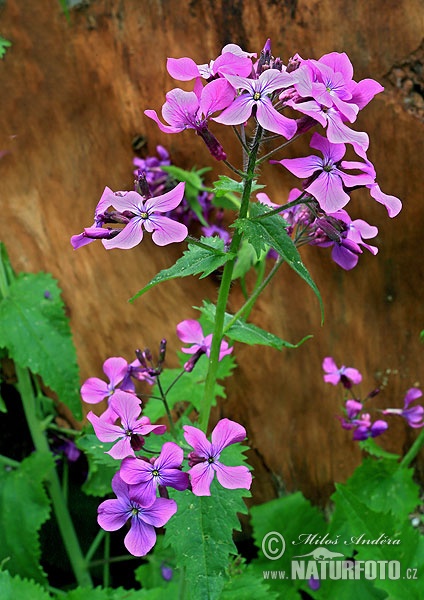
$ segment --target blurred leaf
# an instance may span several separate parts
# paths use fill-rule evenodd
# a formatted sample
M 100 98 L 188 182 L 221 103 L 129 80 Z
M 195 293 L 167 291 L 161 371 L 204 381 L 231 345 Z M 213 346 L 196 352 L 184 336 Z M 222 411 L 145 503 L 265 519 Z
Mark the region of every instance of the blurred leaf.
M 4 55 L 6 54 L 7 48 L 11 47 L 11 42 L 0 36 L 0 59 L 3 59 Z
M 33 580 L 23 579 L 18 576 L 13 576 L 6 571 L 0 571 L 0 600 L 51 600 L 51 596 L 46 590 Z

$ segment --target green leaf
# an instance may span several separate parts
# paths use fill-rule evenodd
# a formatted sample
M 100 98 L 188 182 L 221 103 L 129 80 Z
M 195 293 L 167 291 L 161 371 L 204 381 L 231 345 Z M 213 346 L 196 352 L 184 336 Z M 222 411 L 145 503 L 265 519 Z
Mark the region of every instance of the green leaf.
M 266 257 L 266 250 L 262 253 L 259 259 L 253 246 L 246 239 L 242 239 L 242 240 L 237 256 L 232 276 L 232 280 L 243 277 L 249 270 L 253 266 Z
M 324 312 L 322 299 L 319 291 L 302 261 L 299 252 L 286 230 L 284 224 L 285 222 L 280 215 L 276 214 L 266 217 L 265 215 L 269 212 L 269 208 L 259 203 L 256 203 L 251 205 L 249 218 L 238 219 L 235 223 L 235 227 L 242 231 L 246 239 L 252 244 L 256 251 L 258 257 L 269 247 L 273 248 L 287 263 L 312 289 L 316 295 L 320 305 L 322 323 L 324 318 Z
M 232 538 L 232 531 L 241 529 L 237 514 L 246 514 L 247 510 L 242 496 L 249 496 L 248 490 L 229 490 L 221 486 L 214 480 L 211 486 L 211 496 L 196 496 L 188 491 L 181 493 L 171 493 L 178 504 L 178 510 L 175 516 L 167 523 L 165 538 L 165 543 L 170 545 L 178 558 L 179 567 L 185 571 L 186 591 L 185 600 L 194 600 L 203 599 L 214 600 L 218 599 L 228 578 L 226 568 L 229 562 L 230 555 L 237 555 L 237 551 Z
M 220 596 L 220 600 L 244 600 L 248 599 L 261 600 L 279 600 L 280 596 L 275 592 L 271 591 L 266 581 L 263 577 L 259 578 L 257 573 L 253 572 L 247 566 L 238 576 L 234 577 L 227 581 Z
M 84 434 L 75 440 L 77 446 L 86 456 L 88 463 L 88 476 L 81 489 L 89 496 L 103 497 L 110 493 L 111 489 L 111 481 L 114 475 L 119 470 L 119 462 L 112 458 L 107 452 L 113 445 L 113 443 L 101 443 L 94 434 Z
M 6 49 L 12 46 L 11 42 L 0 36 L 0 59 L 4 59 L 3 58 L 6 53 Z
M 213 190 L 212 190 L 216 197 L 224 196 L 229 193 L 236 193 L 241 195 L 243 192 L 243 183 L 234 180 L 227 176 L 219 175 L 219 179 L 213 183 Z
M 204 278 L 226 263 L 233 255 L 225 252 L 223 239 L 216 237 L 209 238 L 201 237 L 201 245 L 189 241 L 188 248 L 180 259 L 171 267 L 161 271 L 143 288 L 130 299 L 131 303 L 137 298 L 159 283 L 173 279 L 185 277 L 202 273 L 200 278 Z
M 57 600 L 90 600 L 168 600 L 173 597 L 178 598 L 178 585 L 171 581 L 167 589 L 160 587 L 146 590 L 144 589 L 138 590 L 122 588 L 104 588 L 98 587 L 94 589 L 90 588 L 80 588 L 67 592 L 66 595 L 58 595 Z
M 69 323 L 60 294 L 60 290 L 56 280 L 48 273 L 22 274 L 10 283 L 8 295 L 0 302 L 0 347 L 7 348 L 10 357 L 20 366 L 29 368 L 31 372 L 40 375 L 46 385 L 56 392 L 60 400 L 68 406 L 77 418 L 81 418 L 81 404 L 79 392 L 79 371 Z
M 49 472 L 54 466 L 53 457 L 49 454 L 35 453 L 22 461 L 19 467 L 9 472 L 4 469 L 0 471 L 0 563 L 5 562 L 5 566 L 12 575 L 18 574 L 23 577 L 31 578 L 40 583 L 46 584 L 47 580 L 40 563 L 41 553 L 38 533 L 42 524 L 50 517 L 50 502 L 45 490 L 43 483 Z
M 239 318 L 227 329 L 228 325 L 234 316 L 225 312 L 224 321 L 224 335 L 234 341 L 245 343 L 249 345 L 256 345 L 256 344 L 269 346 L 280 350 L 284 347 L 289 348 L 298 348 L 302 343 L 313 336 L 310 335 L 306 336 L 295 345 L 282 339 L 277 336 L 262 329 Z M 204 301 L 204 306 L 199 308 L 202 313 L 211 323 L 215 323 L 216 306 L 207 301 Z
M 19 576 L 11 576 L 11 574 L 6 571 L 0 571 L 0 600 L 51 600 L 50 594 L 40 585 L 34 581 L 20 578 Z
M 191 372 L 183 374 L 174 385 L 173 383 L 181 373 L 181 369 L 165 369 L 160 376 L 160 380 L 162 388 L 165 392 L 168 404 L 171 410 L 180 402 L 192 404 L 194 408 L 198 410 L 203 397 L 204 387 L 208 366 L 208 361 L 205 354 L 199 360 Z M 214 392 L 215 401 L 212 405 L 216 405 L 216 398 L 226 398 L 224 387 L 217 382 L 231 375 L 235 365 L 234 359 L 228 354 L 219 362 Z M 153 423 L 166 414 L 163 402 L 154 398 L 150 398 L 147 403 L 143 411 L 144 415 L 149 417 Z M 152 396 L 160 396 L 159 390 L 155 384 L 152 391 Z M 181 362 L 184 363 L 188 359 L 188 355 L 181 355 Z M 166 392 L 171 385 L 172 386 L 168 393 Z
M 400 455 L 388 452 L 379 446 L 373 438 L 369 438 L 369 439 L 359 442 L 360 449 L 365 451 L 369 454 L 375 457 L 387 459 L 391 460 L 395 460 L 397 461 L 400 457 Z

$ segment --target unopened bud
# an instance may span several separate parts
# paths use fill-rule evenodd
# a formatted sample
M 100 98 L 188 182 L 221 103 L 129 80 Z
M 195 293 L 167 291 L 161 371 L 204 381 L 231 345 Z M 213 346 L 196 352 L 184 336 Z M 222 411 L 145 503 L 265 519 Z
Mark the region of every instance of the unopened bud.
M 151 198 L 152 196 L 149 185 L 146 178 L 146 173 L 144 172 L 139 172 L 137 180 L 135 180 L 134 185 L 135 185 L 135 189 L 139 194 L 145 198 Z
M 202 348 L 198 349 L 184 365 L 184 370 L 187 372 L 191 372 L 194 368 L 199 359 L 205 352 Z
M 195 132 L 203 139 L 207 146 L 212 156 L 218 161 L 225 160 L 227 156 L 222 146 L 215 136 L 208 130 L 207 126 L 203 127 Z

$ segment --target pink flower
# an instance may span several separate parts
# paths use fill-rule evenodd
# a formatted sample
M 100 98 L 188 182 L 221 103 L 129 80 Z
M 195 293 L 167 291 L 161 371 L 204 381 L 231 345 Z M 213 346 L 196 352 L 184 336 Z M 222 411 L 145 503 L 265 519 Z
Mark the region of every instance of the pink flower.
M 343 366 L 339 369 L 332 357 L 327 357 L 323 359 L 322 367 L 326 374 L 324 376 L 324 381 L 331 384 L 336 385 L 341 382 L 344 387 L 348 389 L 352 388 L 352 384 L 359 384 L 362 380 L 362 375 L 357 369 Z
M 138 496 L 137 489 L 123 482 L 118 471 L 112 479 L 112 489 L 116 495 L 116 499 L 107 499 L 98 506 L 98 523 L 101 528 L 107 531 L 115 531 L 123 527 L 130 519 L 130 528 L 124 539 L 125 548 L 134 556 L 144 556 L 149 552 L 156 542 L 156 536 L 155 527 L 163 527 L 177 511 L 177 504 L 173 499 L 158 498 L 148 507 L 143 507 Z
M 228 419 L 221 419 L 211 433 L 211 443 L 207 440 L 206 436 L 201 430 L 191 426 L 183 426 L 185 441 L 194 448 L 194 452 L 189 454 L 189 471 L 193 493 L 198 496 L 210 496 L 210 486 L 215 475 L 222 486 L 228 489 L 237 489 L 241 488 L 250 489 L 252 478 L 251 474 L 246 466 L 226 466 L 220 462 L 219 458 L 223 449 L 232 444 L 243 441 L 246 436 L 246 431 L 241 425 Z
M 184 320 L 177 325 L 176 331 L 180 340 L 185 343 L 192 344 L 190 348 L 182 348 L 182 352 L 189 354 L 193 354 L 197 353 L 206 354 L 209 358 L 211 348 L 213 335 L 211 334 L 204 336 L 202 328 L 199 322 L 195 320 Z M 221 343 L 220 349 L 219 360 L 222 360 L 226 355 L 231 353 L 234 347 L 229 347 L 227 342 L 224 339 Z
M 171 77 L 180 81 L 188 81 L 200 77 L 207 79 L 218 76 L 231 75 L 238 75 L 244 77 L 249 76 L 252 70 L 252 62 L 249 57 L 253 56 L 256 57 L 256 53 L 252 53 L 244 52 L 238 45 L 232 44 L 228 44 L 222 50 L 221 54 L 216 60 L 212 60 L 209 64 L 202 64 L 198 65 L 190 58 L 185 57 L 177 59 L 173 58 L 168 58 L 167 63 L 167 69 Z
M 129 366 L 126 360 L 121 357 L 111 357 L 106 360 L 103 365 L 103 371 L 110 381 L 108 383 L 96 377 L 88 378 L 83 384 L 80 391 L 83 401 L 90 404 L 95 404 L 99 403 L 106 398 L 110 398 L 115 392 L 118 387 L 127 376 Z M 131 383 L 129 381 L 125 391 L 134 391 L 134 386 L 130 387 Z
M 135 456 L 134 449 L 140 449 L 142 446 L 142 436 L 152 432 L 158 435 L 165 433 L 166 429 L 166 425 L 152 425 L 148 417 L 139 417 L 141 410 L 141 402 L 136 396 L 122 391 L 116 391 L 110 401 L 110 408 L 120 420 L 119 426 L 106 421 L 102 417 L 98 417 L 91 410 L 87 415 L 87 419 L 92 425 L 96 435 L 101 442 L 117 442 L 107 453 L 116 459 L 122 459 L 128 456 Z
M 404 409 L 390 409 L 382 410 L 383 414 L 396 414 L 403 417 L 407 421 L 408 425 L 414 428 L 419 428 L 424 426 L 424 407 L 419 404 L 409 409 L 409 405 L 423 395 L 421 390 L 415 387 L 409 389 L 406 394 L 404 400 Z

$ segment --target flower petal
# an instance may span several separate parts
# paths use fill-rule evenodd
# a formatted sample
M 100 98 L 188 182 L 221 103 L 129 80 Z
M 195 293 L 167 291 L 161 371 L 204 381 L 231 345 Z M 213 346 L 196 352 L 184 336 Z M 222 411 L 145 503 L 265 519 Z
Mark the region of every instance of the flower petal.
M 195 451 L 199 456 L 207 458 L 211 456 L 211 443 L 207 439 L 205 433 L 201 430 L 193 426 L 185 425 L 187 426 L 183 426 L 184 433 L 184 437 L 187 443 L 194 448 Z
M 146 211 L 151 212 L 168 212 L 176 208 L 181 202 L 183 198 L 185 189 L 185 182 L 180 182 L 176 187 L 162 195 L 153 197 L 146 200 L 144 204 Z
M 90 404 L 96 404 L 100 402 L 107 397 L 110 393 L 107 383 L 100 379 L 95 377 L 93 377 L 88 379 L 83 383 L 80 391 L 83 401 Z
M 193 319 L 189 319 L 181 322 L 177 325 L 176 329 L 177 335 L 183 343 L 194 343 L 202 345 L 204 337 L 202 328 L 199 322 Z
M 131 527 L 124 539 L 124 545 L 131 554 L 135 556 L 144 556 L 152 549 L 156 542 L 156 532 L 152 526 L 142 521 L 137 515 L 131 518 Z
M 263 98 L 257 105 L 257 120 L 262 127 L 267 130 L 281 135 L 287 139 L 292 138 L 296 132 L 297 128 L 296 120 L 284 116 L 274 108 L 270 99 L 268 98 Z
M 131 249 L 140 243 L 143 238 L 143 232 L 142 227 L 143 219 L 136 217 L 131 219 L 126 226 L 122 229 L 118 235 L 111 239 L 105 239 L 101 241 L 106 249 L 112 249 L 116 248 L 123 249 Z
M 150 507 L 142 509 L 139 513 L 144 522 L 155 527 L 163 527 L 176 512 L 177 510 L 177 505 L 175 501 L 171 499 L 157 498 L 155 502 Z
M 152 238 L 153 242 L 159 246 L 164 246 L 173 243 L 181 242 L 185 240 L 188 234 L 188 228 L 183 224 L 167 217 L 160 215 L 151 215 L 148 220 L 153 229 Z
M 130 516 L 129 507 L 127 508 L 124 503 L 118 499 L 108 499 L 101 503 L 98 508 L 97 522 L 101 528 L 107 531 L 115 531 L 124 526 Z
M 226 466 L 217 461 L 213 464 L 215 469 L 219 483 L 224 487 L 228 489 L 237 489 L 241 488 L 250 489 L 252 481 L 252 475 L 246 466 Z
M 246 431 L 244 427 L 238 423 L 225 418 L 219 421 L 212 432 L 211 438 L 213 451 L 213 456 L 215 456 L 221 452 L 224 448 L 232 444 L 243 441 L 246 437 Z
M 191 479 L 192 492 L 197 496 L 210 496 L 210 486 L 214 477 L 215 472 L 211 465 L 207 462 L 197 464 L 189 470 L 190 479 Z
M 128 367 L 128 363 L 124 358 L 120 357 L 111 357 L 106 360 L 103 365 L 103 371 L 108 378 L 113 387 L 122 382 L 122 381 L 127 373 Z

